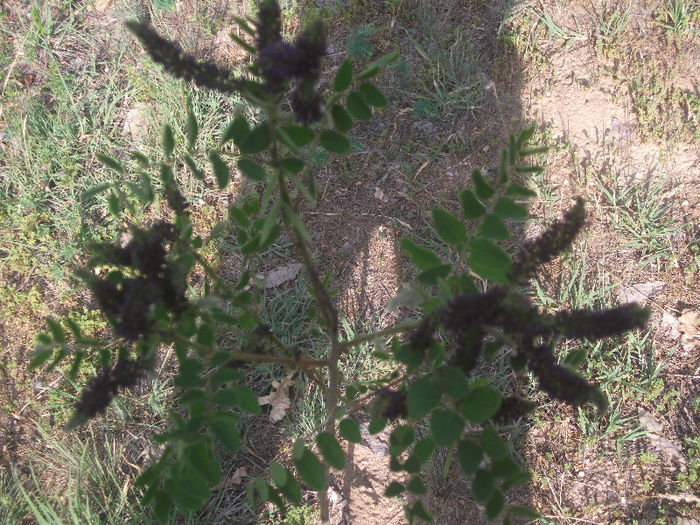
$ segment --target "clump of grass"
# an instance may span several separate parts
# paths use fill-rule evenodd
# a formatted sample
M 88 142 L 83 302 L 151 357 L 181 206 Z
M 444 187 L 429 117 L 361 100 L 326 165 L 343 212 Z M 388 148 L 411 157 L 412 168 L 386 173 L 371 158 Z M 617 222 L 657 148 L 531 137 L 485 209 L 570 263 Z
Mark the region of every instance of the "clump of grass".
M 433 118 L 466 111 L 473 114 L 480 106 L 483 96 L 482 84 L 478 76 L 478 66 L 469 40 L 466 36 L 459 34 L 453 44 L 445 50 L 427 51 L 417 42 L 413 41 L 417 51 L 428 63 L 427 79 L 417 78 L 420 92 L 418 98 L 413 107 L 415 116 Z
M 674 224 L 673 215 L 670 211 L 670 203 L 662 197 L 667 187 L 667 179 L 647 189 L 638 184 L 631 185 L 621 190 L 617 189 L 617 181 L 613 179 L 612 186 L 607 186 L 597 179 L 598 186 L 611 207 L 611 216 L 613 225 L 620 234 L 628 240 L 624 245 L 639 251 L 641 255 L 640 266 L 644 267 L 650 264 L 654 264 L 658 267 L 665 261 L 671 261 L 675 257 L 671 243 L 671 236 L 680 229 L 680 225 Z
M 596 52 L 602 56 L 606 57 L 610 57 L 622 42 L 625 31 L 630 21 L 631 9 L 631 3 L 625 8 L 620 5 L 611 10 L 607 5 L 594 19 L 594 39 Z
M 569 30 L 558 24 L 551 16 L 547 9 L 543 8 L 541 14 L 537 13 L 540 22 L 547 28 L 548 34 L 548 40 L 563 40 L 567 46 L 573 41 L 580 40 L 585 40 L 588 38 L 579 30 Z
M 693 32 L 692 24 L 698 14 L 698 4 L 692 0 L 667 0 L 664 6 L 657 9 L 656 14 L 656 18 L 660 25 L 670 32 L 679 35 L 686 35 Z
M 629 80 L 628 86 L 643 139 L 652 137 L 669 142 L 700 140 L 700 97 L 694 92 L 677 88 L 673 83 L 673 72 L 666 69 L 658 61 L 652 61 L 646 64 L 639 64 L 635 72 Z
M 347 42 L 347 50 L 350 57 L 356 60 L 361 60 L 370 58 L 373 53 L 373 46 L 371 42 L 371 38 L 374 32 L 374 27 L 370 24 L 363 24 L 354 29 Z

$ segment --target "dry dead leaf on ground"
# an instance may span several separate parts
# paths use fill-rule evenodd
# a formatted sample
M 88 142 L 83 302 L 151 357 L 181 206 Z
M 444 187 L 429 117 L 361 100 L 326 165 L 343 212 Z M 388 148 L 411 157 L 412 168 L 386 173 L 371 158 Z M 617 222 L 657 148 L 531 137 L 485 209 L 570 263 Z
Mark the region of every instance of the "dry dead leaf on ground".
M 130 135 L 133 140 L 140 143 L 142 142 L 147 131 L 147 121 L 148 111 L 146 106 L 138 105 L 128 110 L 122 126 L 124 132 Z
M 671 340 L 674 341 L 681 337 L 681 327 L 679 321 L 669 313 L 665 312 L 664 311 L 660 325 L 661 329 L 666 332 L 667 337 Z
M 388 196 L 386 196 L 385 192 L 381 188 L 377 186 L 374 191 L 374 196 L 382 202 L 387 203 L 389 200 Z
M 295 278 L 302 269 L 303 265 L 299 263 L 290 264 L 278 267 L 264 274 L 257 274 L 257 278 L 262 281 L 262 287 L 266 289 L 276 287 Z
M 242 483 L 244 477 L 248 477 L 247 466 L 242 466 L 237 468 L 234 472 L 223 481 L 213 488 L 214 491 L 218 490 L 230 488 L 231 486 L 238 485 Z
M 112 0 L 97 0 L 94 4 L 94 8 L 96 12 L 101 13 L 105 11 L 109 6 L 112 2 Z
M 621 303 L 627 303 L 636 302 L 641 304 L 645 304 L 651 296 L 663 290 L 666 286 L 665 282 L 658 281 L 656 282 L 650 282 L 633 284 L 622 288 L 618 293 L 618 298 Z
M 690 351 L 691 350 L 700 344 L 700 316 L 697 311 L 689 310 L 685 310 L 679 318 L 680 329 L 682 333 L 681 343 L 685 351 Z
M 268 395 L 259 397 L 258 401 L 260 405 L 270 404 L 272 408 L 270 415 L 270 421 L 277 422 L 284 418 L 286 411 L 291 406 L 291 402 L 287 395 L 287 390 L 293 383 L 290 377 L 286 377 L 282 382 L 276 381 L 272 382 L 273 391 Z

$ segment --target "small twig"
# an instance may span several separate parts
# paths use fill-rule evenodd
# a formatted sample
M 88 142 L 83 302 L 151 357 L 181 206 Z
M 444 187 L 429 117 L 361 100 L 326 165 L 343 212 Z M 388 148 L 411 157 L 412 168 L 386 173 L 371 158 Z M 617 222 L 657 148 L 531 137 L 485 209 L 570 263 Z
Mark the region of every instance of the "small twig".
M 412 321 L 403 324 L 397 325 L 372 333 L 361 335 L 349 341 L 340 342 L 339 346 L 341 351 L 358 345 L 362 343 L 376 339 L 385 336 L 413 330 L 420 326 L 421 321 Z
M 8 67 L 6 75 L 2 85 L 2 89 L 0 90 L 0 94 L 4 94 L 7 85 L 10 78 L 12 72 L 22 52 L 24 46 L 24 42 L 20 45 L 19 45 L 12 62 Z M 2 116 L 3 108 L 0 104 L 0 117 Z
M 261 362 L 266 362 L 282 364 L 296 368 L 308 367 L 306 368 L 323 367 L 328 366 L 328 360 L 319 360 L 291 357 L 274 356 L 270 355 L 245 352 L 238 350 L 230 351 L 230 359 L 229 364 L 238 361 Z M 209 352 L 210 348 L 206 346 L 190 340 L 177 334 L 170 334 L 173 340 L 200 351 Z

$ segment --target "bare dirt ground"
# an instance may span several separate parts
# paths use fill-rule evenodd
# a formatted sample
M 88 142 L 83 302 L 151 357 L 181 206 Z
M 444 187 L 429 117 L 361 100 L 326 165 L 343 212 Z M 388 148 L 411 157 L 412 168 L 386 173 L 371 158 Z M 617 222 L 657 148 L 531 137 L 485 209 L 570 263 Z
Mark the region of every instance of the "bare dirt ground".
M 523 421 L 515 445 L 526 467 L 533 473 L 533 483 L 515 494 L 513 503 L 534 507 L 553 523 L 696 523 L 700 520 L 698 462 L 690 456 L 690 441 L 700 433 L 700 292 L 697 256 L 700 213 L 700 143 L 698 109 L 680 96 L 699 96 L 700 42 L 697 33 L 671 37 L 654 19 L 663 2 L 631 2 L 629 22 L 619 40 L 601 48 L 596 19 L 613 7 L 596 2 L 516 2 L 509 10 L 504 3 L 444 1 L 353 2 L 333 14 L 327 63 L 331 73 L 346 57 L 347 42 L 360 24 L 373 23 L 371 43 L 378 55 L 399 46 L 407 69 L 390 69 L 380 82 L 392 104 L 378 118 L 353 130 L 354 153 L 319 168 L 320 205 L 304 212 L 321 271 L 332 273 L 332 285 L 339 290 L 338 303 L 349 319 L 389 322 L 397 315 L 384 308 L 391 297 L 412 278 L 412 269 L 397 246 L 401 237 L 412 234 L 428 237 L 425 220 L 432 207 L 457 208 L 456 191 L 470 184 L 471 169 L 496 166 L 507 135 L 533 119 L 538 125 L 538 139 L 552 147 L 531 211 L 535 220 L 520 235 L 521 239 L 560 215 L 574 195 L 583 195 L 589 203 L 588 229 L 574 249 L 575 258 L 586 254 L 585 285 L 594 286 L 603 271 L 621 289 L 659 283 L 648 303 L 652 307 L 653 344 L 645 346 L 646 357 L 665 364 L 655 381 L 642 395 L 630 388 L 617 391 L 627 397 L 612 400 L 624 428 L 605 421 L 601 438 L 583 432 L 577 411 L 548 402 L 530 421 Z M 31 410 L 31 401 L 41 401 L 44 390 L 23 367 L 44 317 L 58 307 L 60 292 L 46 277 L 27 276 L 3 265 L 0 278 L 26 292 L 36 284 L 44 294 L 37 306 L 4 304 L 0 330 L 2 356 L 0 402 L 12 410 L 0 412 L 0 464 L 6 465 L 36 438 L 35 419 L 49 415 Z M 393 478 L 384 450 L 386 434 L 348 449 L 350 467 L 334 478 L 331 494 L 334 523 L 390 525 L 405 523 L 400 501 L 383 499 L 383 490 Z M 475 112 L 442 108 L 439 115 L 417 115 L 413 107 L 421 91 L 415 79 L 424 78 L 429 85 L 434 67 L 415 43 L 451 46 L 460 35 L 471 42 L 481 98 Z M 648 237 L 664 246 L 663 258 L 641 265 L 650 255 L 644 247 L 631 246 L 619 226 L 621 212 L 603 191 L 651 190 L 663 183 L 651 202 L 668 204 L 665 212 L 680 229 Z M 242 6 L 211 7 L 217 30 L 200 38 L 187 38 L 202 29 L 192 18 L 193 4 L 183 1 L 164 22 L 174 38 L 182 36 L 187 51 L 233 66 L 245 57 L 225 38 Z M 436 462 L 425 502 L 439 524 L 485 523 L 484 510 L 471 500 L 468 485 L 454 465 L 446 480 L 439 476 L 443 466 Z M 259 439 L 244 462 L 251 476 L 264 473 L 266 461 L 285 455 L 281 429 L 260 422 Z M 107 46 L 109 31 L 125 14 L 119 2 L 86 20 L 82 30 L 102 36 Z M 28 82 L 27 97 L 38 96 L 47 65 L 23 58 L 15 67 Z M 555 298 L 572 269 L 562 259 L 547 266 L 540 282 Z M 568 42 L 548 35 L 538 15 L 546 10 L 566 32 L 578 31 L 586 38 Z M 139 104 L 122 106 L 117 116 L 125 133 L 138 140 Z M 12 24 L 23 18 L 19 3 L 2 5 Z M 622 439 L 635 427 L 647 431 L 635 439 Z M 231 502 L 239 501 L 240 486 L 230 486 Z M 432 33 L 424 26 L 429 14 L 437 23 Z M 300 23 L 299 15 L 292 15 L 290 34 Z M 645 81 L 660 78 L 661 90 Z M 76 305 L 61 303 L 65 311 Z

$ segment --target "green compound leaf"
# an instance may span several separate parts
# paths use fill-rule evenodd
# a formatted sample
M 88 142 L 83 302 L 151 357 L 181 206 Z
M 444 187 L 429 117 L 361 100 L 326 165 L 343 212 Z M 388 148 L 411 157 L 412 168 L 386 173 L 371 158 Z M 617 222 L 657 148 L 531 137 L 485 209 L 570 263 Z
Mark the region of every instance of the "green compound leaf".
M 489 362 L 493 360 L 497 352 L 503 348 L 505 342 L 498 340 L 494 341 L 491 341 L 484 344 L 483 356 L 485 361 Z
M 362 440 L 360 429 L 357 423 L 353 420 L 349 418 L 345 418 L 340 422 L 339 427 L 339 432 L 342 437 L 347 440 L 354 443 L 360 443 Z
M 460 192 L 459 197 L 465 219 L 471 219 L 478 218 L 484 214 L 486 210 L 485 206 L 479 201 L 471 190 L 466 189 Z
M 353 121 L 351 116 L 345 108 L 338 104 L 334 104 L 331 109 L 331 114 L 334 125 L 339 132 L 346 133 L 350 131 L 353 126 Z
M 402 484 L 394 480 L 387 488 L 385 491 L 385 497 L 395 497 L 399 495 L 404 492 L 405 488 Z
M 247 177 L 256 182 L 263 182 L 265 178 L 265 172 L 264 168 L 255 162 L 249 159 L 245 158 L 240 158 L 237 163 L 239 170 Z
M 215 333 L 211 325 L 207 323 L 202 323 L 197 330 L 196 340 L 197 344 L 207 347 L 212 347 L 215 341 Z
M 479 445 L 472 440 L 466 439 L 465 440 L 461 440 L 457 448 L 457 458 L 461 469 L 466 476 L 470 476 L 474 474 L 482 462 L 483 456 L 483 452 Z
M 506 480 L 514 478 L 524 473 L 514 460 L 508 457 L 504 457 L 502 459 L 494 461 L 491 466 L 491 473 L 498 478 Z
M 239 146 L 241 153 L 248 154 L 254 154 L 265 150 L 271 141 L 271 131 L 269 126 L 266 122 L 253 128 Z
M 537 193 L 519 184 L 515 183 L 510 183 L 506 191 L 506 195 L 510 196 L 519 197 L 525 197 L 529 198 L 537 196 Z
M 404 464 L 402 469 L 409 473 L 416 473 L 420 472 L 422 466 L 432 455 L 436 447 L 435 441 L 431 438 L 427 438 L 418 442 L 415 446 L 411 454 Z
M 378 433 L 382 431 L 385 427 L 387 423 L 387 418 L 381 417 L 371 422 L 368 427 L 368 432 L 373 435 Z
M 163 150 L 166 157 L 171 155 L 174 149 L 175 143 L 174 135 L 171 126 L 166 124 L 164 127 L 162 143 Z
M 494 478 L 486 469 L 479 469 L 476 474 L 472 482 L 472 495 L 475 501 L 480 502 L 485 502 L 489 500 L 494 491 Z
M 409 491 L 415 494 L 422 495 L 427 493 L 427 488 L 419 477 L 413 477 L 406 487 Z
M 258 414 L 262 411 L 256 395 L 253 391 L 246 387 L 240 386 L 236 386 L 232 390 L 236 398 L 238 408 L 247 413 L 254 414 Z
M 441 260 L 435 253 L 428 249 L 417 245 L 410 238 L 403 238 L 400 243 L 402 248 L 408 253 L 409 257 L 412 261 L 419 269 L 424 271 L 436 266 L 443 264 Z
M 496 413 L 501 403 L 501 396 L 497 391 L 490 387 L 485 386 L 476 388 L 469 393 L 462 404 L 462 413 L 468 420 L 477 423 L 482 423 L 486 421 Z
M 337 71 L 334 80 L 334 90 L 337 92 L 341 92 L 345 90 L 349 87 L 352 80 L 353 65 L 351 60 L 345 60 L 341 65 Z
M 433 521 L 433 517 L 423 506 L 421 501 L 416 501 L 412 507 L 406 506 L 404 508 L 408 519 L 411 524 L 414 518 L 416 517 L 427 522 L 432 523 Z
M 480 199 L 484 200 L 488 200 L 494 195 L 495 191 L 486 181 L 483 176 L 480 170 L 476 169 L 471 174 L 475 187 L 476 194 Z
M 445 210 L 440 208 L 436 208 L 432 210 L 432 215 L 436 231 L 439 237 L 444 241 L 451 245 L 456 246 L 463 244 L 466 240 L 467 236 L 466 226 L 452 214 Z
M 270 465 L 270 472 L 271 478 L 275 483 L 279 487 L 284 485 L 288 482 L 289 475 L 288 471 L 280 463 L 273 461 Z
M 456 442 L 461 435 L 464 428 L 464 421 L 458 414 L 450 410 L 442 409 L 433 411 L 430 421 L 430 426 L 433 438 L 438 446 L 448 446 Z
M 228 166 L 214 150 L 209 153 L 209 159 L 211 163 L 217 183 L 220 189 L 223 189 L 227 187 L 230 181 L 230 172 Z
M 350 150 L 351 143 L 344 134 L 334 130 L 325 130 L 321 133 L 320 140 L 323 147 L 330 152 L 338 154 L 343 154 Z
M 409 417 L 417 420 L 426 416 L 431 410 L 437 406 L 442 396 L 442 391 L 435 381 L 428 378 L 420 378 L 409 385 L 407 392 L 406 401 Z
M 501 197 L 496 203 L 494 207 L 494 213 L 503 219 L 523 219 L 528 217 L 528 212 L 527 208 L 514 202 L 513 200 L 507 197 Z
M 380 69 L 385 67 L 394 61 L 398 59 L 400 53 L 398 49 L 377 59 L 366 66 L 364 70 L 359 73 L 356 78 L 358 80 L 363 80 L 371 77 L 378 73 Z
M 360 92 L 356 91 L 349 94 L 346 100 L 346 106 L 351 115 L 358 120 L 367 121 L 372 118 L 372 111 L 365 100 L 363 96 Z
M 410 368 L 420 365 L 425 357 L 422 349 L 416 348 L 408 344 L 401 344 L 394 352 L 394 356 L 396 360 L 406 365 Z
M 315 132 L 308 127 L 296 125 L 289 125 L 283 126 L 281 128 L 298 148 L 300 148 L 310 143 L 315 138 Z
M 510 257 L 500 248 L 487 239 L 481 239 L 477 238 L 472 240 L 470 244 L 470 250 L 469 263 L 473 271 L 481 277 L 492 281 L 499 284 L 507 284 L 511 261 Z
M 171 494 L 164 490 L 158 490 L 154 496 L 154 513 L 158 522 L 163 523 L 167 522 L 174 504 Z
M 287 499 L 293 503 L 297 504 L 301 503 L 302 498 L 301 489 L 297 481 L 289 470 L 285 470 L 288 474 L 287 481 L 284 485 L 278 487 L 282 493 Z
M 220 139 L 220 145 L 232 140 L 236 145 L 240 145 L 243 140 L 247 137 L 250 132 L 250 128 L 246 119 L 242 116 L 238 116 L 229 123 L 225 129 Z
M 431 285 L 435 285 L 438 283 L 439 279 L 447 277 L 452 269 L 452 265 L 448 264 L 442 264 L 428 269 L 420 273 L 417 277 L 418 281 L 424 284 Z
M 531 480 L 531 476 L 524 472 L 516 476 L 508 479 L 503 482 L 501 487 L 503 491 L 507 491 L 514 487 L 522 485 L 529 482 Z
M 498 460 L 506 457 L 508 452 L 507 447 L 493 426 L 489 425 L 482 430 L 480 437 L 480 444 L 485 453 L 494 460 Z
M 288 157 L 281 160 L 280 164 L 283 169 L 292 174 L 297 174 L 303 169 L 305 164 L 303 160 L 295 157 Z
M 209 439 L 204 439 L 190 446 L 186 450 L 186 456 L 188 461 L 208 482 L 211 486 L 217 483 L 221 480 L 221 469 L 219 463 L 214 454 L 211 447 L 211 443 Z
M 342 448 L 333 434 L 327 432 L 323 432 L 318 434 L 316 442 L 317 442 L 318 448 L 326 462 L 332 467 L 338 470 L 343 470 L 345 465 L 345 458 Z
M 505 501 L 503 494 L 499 491 L 495 490 L 493 494 L 489 499 L 486 506 L 486 516 L 489 521 L 493 520 L 500 514 L 504 507 Z
M 300 477 L 311 490 L 319 491 L 325 488 L 326 482 L 323 465 L 316 455 L 309 450 L 304 446 L 301 454 L 297 453 L 293 460 Z
M 222 413 L 217 413 L 210 421 L 210 428 L 215 437 L 231 452 L 237 452 L 240 448 L 241 443 L 240 439 L 240 435 L 237 428 L 237 420 L 233 415 Z
M 359 90 L 366 102 L 370 105 L 381 109 L 387 106 L 387 99 L 381 90 L 371 83 L 365 82 L 360 85 Z
M 389 451 L 391 456 L 394 457 L 398 456 L 412 444 L 415 438 L 415 431 L 412 426 L 402 425 L 392 431 L 389 442 Z
M 509 508 L 508 512 L 515 515 L 522 516 L 533 519 L 538 519 L 541 517 L 538 513 L 524 507 L 518 506 L 513 506 Z
M 177 503 L 181 508 L 189 510 L 197 510 L 212 496 L 207 481 L 191 464 L 187 464 L 187 466 L 180 472 L 178 476 L 166 482 L 166 490 L 170 492 Z
M 587 349 L 580 348 L 571 351 L 566 355 L 562 363 L 563 364 L 570 367 L 575 368 L 579 365 L 584 362 L 588 354 Z
M 462 399 L 468 394 L 469 382 L 466 376 L 462 370 L 453 366 L 445 366 L 442 370 L 442 384 L 448 394 L 455 399 Z
M 510 233 L 500 218 L 494 214 L 489 214 L 484 219 L 477 232 L 480 235 L 487 238 L 495 240 L 504 240 L 510 237 Z

